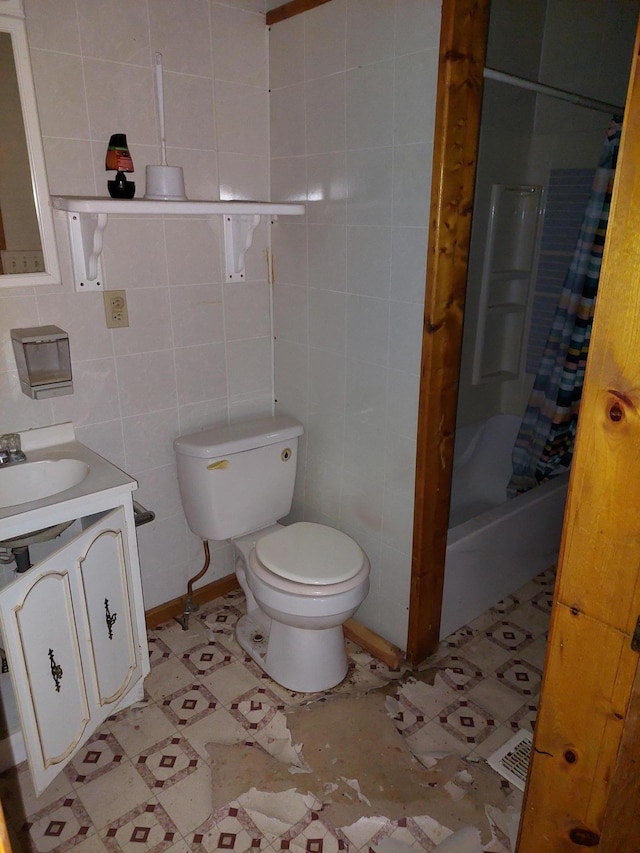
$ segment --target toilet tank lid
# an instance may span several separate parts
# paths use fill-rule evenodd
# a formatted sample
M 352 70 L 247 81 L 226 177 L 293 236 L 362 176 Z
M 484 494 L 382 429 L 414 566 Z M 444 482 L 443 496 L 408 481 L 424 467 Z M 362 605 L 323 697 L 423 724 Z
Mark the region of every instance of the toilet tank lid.
M 296 438 L 303 433 L 303 426 L 292 418 L 284 414 L 274 416 L 266 416 L 215 427 L 200 432 L 177 437 L 174 441 L 174 449 L 176 453 L 205 458 L 212 458 L 248 450 Z

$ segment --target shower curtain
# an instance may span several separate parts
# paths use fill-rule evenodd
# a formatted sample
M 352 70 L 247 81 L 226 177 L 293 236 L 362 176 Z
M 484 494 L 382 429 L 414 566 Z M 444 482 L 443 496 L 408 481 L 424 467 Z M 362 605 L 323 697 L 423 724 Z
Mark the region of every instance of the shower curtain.
M 574 255 L 569 267 L 529 401 L 513 451 L 513 473 L 507 489 L 510 498 L 569 469 L 572 456 L 599 277 L 622 124 L 622 119 L 614 116 L 607 132 L 605 143 L 594 178 L 589 200 Z

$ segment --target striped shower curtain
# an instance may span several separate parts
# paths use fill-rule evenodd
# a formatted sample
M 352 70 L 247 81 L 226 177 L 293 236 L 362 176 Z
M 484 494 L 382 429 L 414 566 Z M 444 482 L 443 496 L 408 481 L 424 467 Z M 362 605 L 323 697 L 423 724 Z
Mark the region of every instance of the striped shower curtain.
M 565 281 L 529 401 L 513 451 L 513 473 L 508 486 L 509 497 L 522 492 L 569 469 L 572 456 L 603 251 L 622 124 L 620 119 L 614 117 L 607 132 L 604 148 L 594 178 L 591 193 L 575 251 Z

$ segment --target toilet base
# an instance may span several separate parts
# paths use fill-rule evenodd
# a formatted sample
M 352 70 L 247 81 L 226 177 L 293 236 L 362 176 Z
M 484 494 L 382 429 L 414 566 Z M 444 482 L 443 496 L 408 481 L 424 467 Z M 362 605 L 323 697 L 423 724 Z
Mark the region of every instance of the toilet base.
M 313 693 L 327 690 L 341 682 L 347 674 L 348 667 L 342 625 L 330 628 L 311 630 L 299 628 L 272 621 L 268 631 L 257 625 L 246 615 L 240 618 L 236 626 L 236 639 L 245 652 L 277 683 L 292 691 Z
M 264 670 L 267 647 L 269 636 L 269 630 L 262 627 L 253 621 L 248 615 L 243 615 L 238 621 L 235 628 L 235 636 L 238 643 L 245 652 L 257 663 L 260 668 Z

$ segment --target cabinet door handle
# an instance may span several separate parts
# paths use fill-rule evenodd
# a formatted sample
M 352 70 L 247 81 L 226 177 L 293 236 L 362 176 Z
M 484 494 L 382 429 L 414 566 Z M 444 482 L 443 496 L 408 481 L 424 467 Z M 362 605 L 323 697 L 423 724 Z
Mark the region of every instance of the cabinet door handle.
M 105 598 L 105 619 L 107 627 L 108 633 L 108 637 L 111 641 L 113 639 L 113 635 L 112 628 L 115 623 L 117 618 L 117 614 L 115 612 L 112 616 L 109 609 L 109 602 L 107 598 Z
M 53 650 L 49 649 L 48 655 L 50 660 L 51 672 L 55 685 L 56 692 L 60 692 L 60 686 L 61 680 L 63 673 L 62 667 L 56 663 Z

